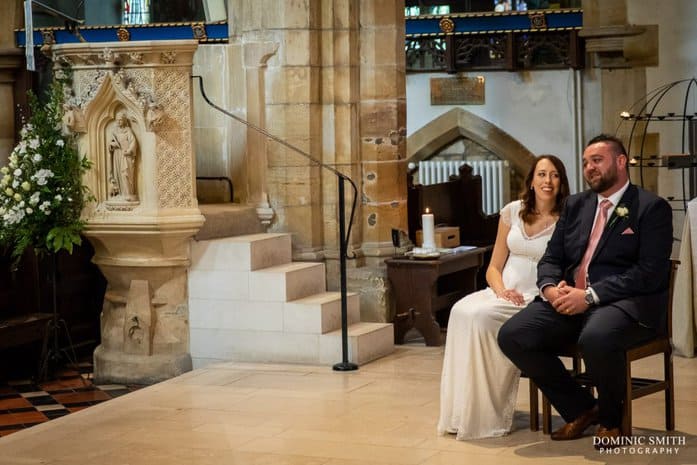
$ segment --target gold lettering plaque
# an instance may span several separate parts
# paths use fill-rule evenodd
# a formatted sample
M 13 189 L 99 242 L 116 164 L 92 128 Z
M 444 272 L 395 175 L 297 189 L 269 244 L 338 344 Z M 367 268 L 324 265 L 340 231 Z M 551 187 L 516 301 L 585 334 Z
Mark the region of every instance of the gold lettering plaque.
M 455 76 L 456 77 L 438 78 L 430 78 L 431 105 L 447 105 L 458 104 L 481 105 L 485 104 L 485 78 L 482 76 L 473 77 Z

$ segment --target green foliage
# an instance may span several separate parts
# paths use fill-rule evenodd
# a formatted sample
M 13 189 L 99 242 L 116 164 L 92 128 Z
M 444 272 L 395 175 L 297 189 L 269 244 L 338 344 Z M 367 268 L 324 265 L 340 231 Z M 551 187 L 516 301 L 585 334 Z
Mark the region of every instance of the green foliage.
M 61 71 L 59 79 L 55 79 L 50 86 L 48 103 L 41 104 L 33 93 L 28 94 L 31 116 L 20 131 L 21 139 L 10 155 L 8 165 L 0 168 L 0 245 L 11 247 L 13 259 L 18 260 L 28 247 L 33 247 L 38 254 L 65 250 L 72 254 L 73 247 L 81 243 L 80 234 L 85 225 L 80 215 L 86 202 L 92 199 L 88 189 L 82 182 L 83 175 L 90 167 L 89 161 L 79 155 L 74 137 L 62 132 L 64 83 L 69 77 Z

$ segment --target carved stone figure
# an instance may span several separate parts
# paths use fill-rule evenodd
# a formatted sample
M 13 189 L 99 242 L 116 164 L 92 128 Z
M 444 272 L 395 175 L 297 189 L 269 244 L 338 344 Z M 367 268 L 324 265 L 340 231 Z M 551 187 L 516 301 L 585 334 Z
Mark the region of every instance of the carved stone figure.
M 158 129 L 162 122 L 164 115 L 164 113 L 161 106 L 152 102 L 148 104 L 146 115 L 146 126 L 148 131 L 154 131 Z
M 136 189 L 136 161 L 138 154 L 138 142 L 124 111 L 119 111 L 116 116 L 116 126 L 113 130 L 110 139 L 108 148 L 109 154 L 109 197 L 115 197 L 119 200 L 130 201 L 138 201 Z
M 78 107 L 71 105 L 66 104 L 63 106 L 64 110 L 63 123 L 65 127 L 68 131 L 73 132 L 85 133 L 85 126 L 84 115 L 82 109 Z

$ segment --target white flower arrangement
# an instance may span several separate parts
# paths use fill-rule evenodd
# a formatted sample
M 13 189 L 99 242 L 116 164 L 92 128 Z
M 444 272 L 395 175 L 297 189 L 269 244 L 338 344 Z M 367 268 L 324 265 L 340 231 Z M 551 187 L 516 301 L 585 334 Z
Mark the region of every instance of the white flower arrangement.
M 11 247 L 13 259 L 19 260 L 26 248 L 33 247 L 38 253 L 65 250 L 72 254 L 73 247 L 81 243 L 80 231 L 85 227 L 80 215 L 84 205 L 91 197 L 87 188 L 82 182 L 82 176 L 89 168 L 89 162 L 78 154 L 73 138 L 61 132 L 63 93 L 63 81 L 68 78 L 64 75 L 64 79 L 54 80 L 49 89 L 49 101 L 41 105 L 33 94 L 29 95 L 31 116 L 20 132 L 21 139 L 10 155 L 7 166 L 0 168 L 0 244 Z

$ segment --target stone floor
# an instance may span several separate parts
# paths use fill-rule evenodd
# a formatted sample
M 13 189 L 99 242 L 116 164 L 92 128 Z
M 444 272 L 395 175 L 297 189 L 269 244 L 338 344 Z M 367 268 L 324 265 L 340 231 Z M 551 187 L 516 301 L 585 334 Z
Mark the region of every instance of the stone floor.
M 323 465 L 420 464 L 424 465 L 477 464 L 578 464 L 582 463 L 661 464 L 697 464 L 697 359 L 675 358 L 677 429 L 673 434 L 686 441 L 671 455 L 655 450 L 605 456 L 593 449 L 590 436 L 571 442 L 553 442 L 540 432 L 530 432 L 527 427 L 527 382 L 521 382 L 514 431 L 508 437 L 459 443 L 453 436 L 438 437 L 435 432 L 442 348 L 407 345 L 398 347 L 395 353 L 350 373 L 337 373 L 326 367 L 229 363 L 210 366 L 0 438 L 0 464 L 201 465 L 285 465 L 302 464 Z M 635 435 L 645 435 L 649 439 L 663 436 L 663 396 L 656 395 L 635 401 Z M 635 373 L 646 375 L 659 369 L 661 360 L 651 359 L 640 364 Z

